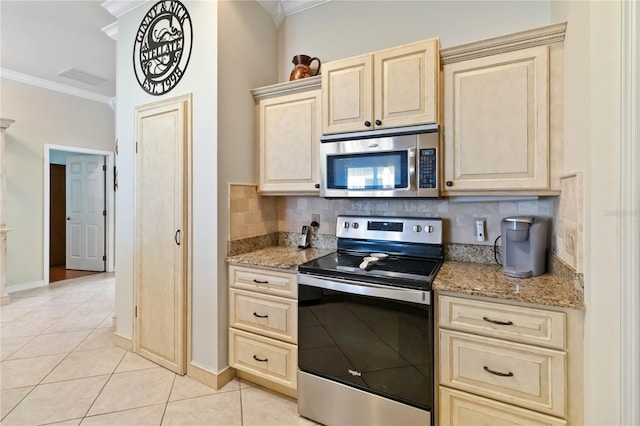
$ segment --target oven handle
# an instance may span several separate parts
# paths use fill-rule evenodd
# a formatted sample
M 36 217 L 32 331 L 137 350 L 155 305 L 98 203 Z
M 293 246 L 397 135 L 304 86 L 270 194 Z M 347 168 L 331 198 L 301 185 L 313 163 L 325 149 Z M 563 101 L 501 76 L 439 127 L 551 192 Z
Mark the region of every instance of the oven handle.
M 366 283 L 349 281 L 336 278 L 325 279 L 307 274 L 298 273 L 298 284 L 338 291 L 346 293 L 362 295 L 421 304 L 430 305 L 430 292 L 426 291 L 401 288 L 393 288 Z

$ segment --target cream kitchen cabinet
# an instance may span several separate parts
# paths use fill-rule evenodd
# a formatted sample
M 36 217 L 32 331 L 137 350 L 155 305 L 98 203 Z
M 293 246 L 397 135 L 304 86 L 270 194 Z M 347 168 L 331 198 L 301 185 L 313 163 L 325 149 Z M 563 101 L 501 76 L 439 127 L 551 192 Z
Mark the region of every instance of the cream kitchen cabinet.
M 319 88 L 320 77 L 287 82 L 252 91 L 257 103 L 258 130 L 258 160 L 259 192 L 264 195 L 288 195 L 303 194 L 314 195 L 319 193 L 318 153 L 321 128 L 321 92 Z
M 563 96 L 564 40 L 566 29 L 566 21 L 544 27 L 447 48 L 440 51 L 442 68 L 443 89 L 443 192 L 443 196 L 470 195 L 559 195 L 560 177 L 563 173 Z
M 322 69 L 322 103 L 323 107 L 322 130 L 323 134 L 329 134 L 364 131 L 378 129 L 434 123 L 438 122 L 439 88 L 439 38 L 434 38 L 422 41 L 351 58 L 324 63 Z
M 549 190 L 549 46 L 538 46 L 530 48 L 444 65 L 443 69 L 444 89 L 444 172 L 445 190 L 450 193 L 473 190 Z
M 230 365 L 236 369 L 238 376 L 293 397 L 297 395 L 297 293 L 297 279 L 295 273 L 284 272 L 234 265 L 229 265 L 229 353 Z
M 438 295 L 438 389 L 440 425 L 513 424 L 558 425 L 582 423 L 581 386 L 581 336 L 582 325 L 577 311 L 526 307 L 485 301 L 472 298 Z

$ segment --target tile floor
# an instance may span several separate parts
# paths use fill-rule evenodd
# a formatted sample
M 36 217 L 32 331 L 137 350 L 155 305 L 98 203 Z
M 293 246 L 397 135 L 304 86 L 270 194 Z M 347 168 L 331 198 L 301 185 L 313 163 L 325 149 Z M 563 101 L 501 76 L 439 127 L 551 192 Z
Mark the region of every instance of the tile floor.
M 0 347 L 1 357 L 1 425 L 17 425 L 218 425 L 309 425 L 314 423 L 298 416 L 296 401 L 237 378 L 218 391 L 184 376 L 179 376 L 135 354 L 114 346 L 111 333 L 114 299 L 114 274 L 103 273 L 86 277 L 57 282 L 46 287 L 11 294 L 11 303 L 1 307 Z

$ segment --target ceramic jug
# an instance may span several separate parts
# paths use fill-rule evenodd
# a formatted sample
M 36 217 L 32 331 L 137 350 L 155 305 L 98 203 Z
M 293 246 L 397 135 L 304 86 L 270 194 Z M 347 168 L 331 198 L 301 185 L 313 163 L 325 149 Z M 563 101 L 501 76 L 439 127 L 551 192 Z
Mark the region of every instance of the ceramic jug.
M 292 63 L 295 65 L 290 75 L 290 81 L 309 77 L 314 76 L 318 74 L 320 70 L 321 62 L 318 58 L 301 54 L 293 57 Z M 317 70 L 313 71 L 311 67 L 311 63 L 316 60 L 318 64 Z

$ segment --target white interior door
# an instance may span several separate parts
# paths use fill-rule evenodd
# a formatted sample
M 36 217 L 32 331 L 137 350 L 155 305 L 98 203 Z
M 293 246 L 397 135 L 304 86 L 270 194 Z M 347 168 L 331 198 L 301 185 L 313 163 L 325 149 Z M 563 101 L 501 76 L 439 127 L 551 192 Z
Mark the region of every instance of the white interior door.
M 66 269 L 105 271 L 105 171 L 104 167 L 105 161 L 103 156 L 85 155 L 87 156 L 68 156 L 66 162 Z
M 187 259 L 189 242 L 187 209 L 188 201 L 186 183 L 190 97 L 182 97 L 136 108 L 137 144 L 136 167 L 136 213 L 135 238 L 136 244 L 134 272 L 136 298 L 134 336 L 134 351 L 139 354 L 179 374 L 185 374 L 186 344 L 186 321 Z

